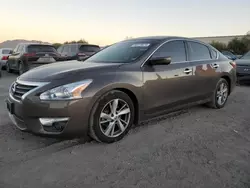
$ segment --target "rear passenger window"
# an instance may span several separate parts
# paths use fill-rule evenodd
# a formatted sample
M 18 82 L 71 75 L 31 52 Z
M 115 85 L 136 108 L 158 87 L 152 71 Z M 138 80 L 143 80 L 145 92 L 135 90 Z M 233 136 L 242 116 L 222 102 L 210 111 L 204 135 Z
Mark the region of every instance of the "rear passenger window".
M 14 48 L 14 53 L 18 52 L 19 46 L 21 45 L 17 45 L 15 49 Z
M 63 49 L 63 46 L 60 46 L 57 50 L 58 53 L 62 53 Z
M 183 41 L 171 41 L 173 42 L 169 42 L 160 47 L 153 55 L 153 57 L 171 57 L 172 60 L 170 61 L 175 62 L 181 62 L 186 61 L 186 55 L 185 46 Z
M 77 53 L 78 51 L 78 45 L 71 45 L 70 52 L 73 53 Z
M 20 45 L 18 49 L 18 52 L 23 52 L 24 50 L 24 46 L 22 45 Z
M 64 46 L 64 47 L 62 52 L 66 54 L 69 54 L 70 50 L 70 46 L 68 45 Z
M 191 61 L 200 60 L 206 60 L 211 59 L 211 57 L 210 52 L 208 47 L 202 44 L 195 42 L 188 42 L 189 46 L 189 56 Z
M 217 51 L 216 51 L 212 49 L 211 48 L 211 53 L 212 59 L 216 59 L 217 57 Z
M 12 52 L 12 50 L 7 49 L 3 49 L 2 52 L 2 54 L 11 54 Z

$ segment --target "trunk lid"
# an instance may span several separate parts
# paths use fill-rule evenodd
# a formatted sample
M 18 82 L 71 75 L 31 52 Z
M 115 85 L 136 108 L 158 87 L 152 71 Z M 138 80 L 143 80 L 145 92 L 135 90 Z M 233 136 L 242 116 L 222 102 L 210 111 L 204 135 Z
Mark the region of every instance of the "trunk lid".
M 32 64 L 44 64 L 53 63 L 59 60 L 59 55 L 55 48 L 55 47 L 48 45 L 32 45 L 28 46 L 28 51 L 24 56 L 26 59 L 26 61 Z

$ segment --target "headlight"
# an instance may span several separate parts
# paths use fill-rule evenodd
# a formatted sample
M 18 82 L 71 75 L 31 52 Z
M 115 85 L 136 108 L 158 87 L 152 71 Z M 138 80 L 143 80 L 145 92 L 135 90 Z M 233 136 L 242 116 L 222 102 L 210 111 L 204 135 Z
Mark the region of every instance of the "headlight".
M 78 82 L 77 82 L 61 86 L 54 88 L 45 92 L 40 95 L 40 99 L 43 100 L 64 100 L 77 99 L 82 98 L 82 93 L 92 81 L 93 80 L 86 80 Z

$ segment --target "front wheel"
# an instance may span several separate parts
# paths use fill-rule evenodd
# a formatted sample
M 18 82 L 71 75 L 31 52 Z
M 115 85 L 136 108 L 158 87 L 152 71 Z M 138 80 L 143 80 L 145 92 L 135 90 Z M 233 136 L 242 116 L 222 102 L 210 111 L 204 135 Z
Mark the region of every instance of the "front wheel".
M 89 132 L 91 137 L 97 141 L 100 142 L 110 143 L 118 141 L 122 139 L 128 132 L 132 125 L 134 121 L 134 106 L 132 101 L 128 95 L 123 92 L 114 90 L 109 92 L 100 98 L 97 102 L 92 111 L 90 122 Z
M 214 108 L 219 109 L 224 107 L 227 101 L 229 94 L 229 85 L 227 81 L 223 78 L 221 78 L 217 84 L 215 91 L 214 91 L 212 96 L 211 101 L 212 102 L 208 103 L 208 106 Z

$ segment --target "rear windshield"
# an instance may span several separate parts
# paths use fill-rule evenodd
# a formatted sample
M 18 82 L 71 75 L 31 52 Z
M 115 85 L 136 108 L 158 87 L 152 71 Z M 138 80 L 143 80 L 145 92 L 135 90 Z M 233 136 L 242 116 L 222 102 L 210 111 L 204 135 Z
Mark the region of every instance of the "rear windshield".
M 28 47 L 28 52 L 30 53 L 45 52 L 56 52 L 56 51 L 55 47 L 47 45 L 31 45 L 29 46 Z
M 98 46 L 91 45 L 93 46 L 89 45 L 85 45 L 87 46 L 82 45 L 81 47 L 80 45 L 79 51 L 82 52 L 96 52 L 100 51 L 100 47 Z
M 249 52 L 242 56 L 240 59 L 250 59 L 250 50 Z
M 13 51 L 8 49 L 3 49 L 2 52 L 2 54 L 12 54 Z

